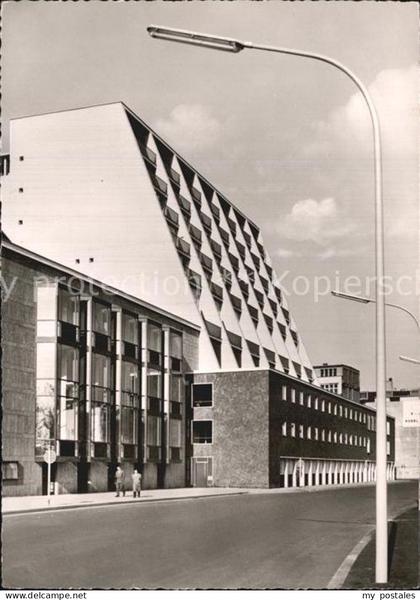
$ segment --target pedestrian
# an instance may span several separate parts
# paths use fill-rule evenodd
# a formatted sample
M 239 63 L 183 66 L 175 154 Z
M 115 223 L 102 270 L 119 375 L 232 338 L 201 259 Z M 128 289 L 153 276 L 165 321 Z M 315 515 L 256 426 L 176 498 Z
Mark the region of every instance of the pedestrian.
M 115 477 L 116 493 L 116 497 L 120 497 L 120 493 L 121 491 L 124 497 L 125 495 L 125 476 L 124 472 L 120 466 L 118 466 L 116 472 Z
M 134 471 L 132 475 L 133 493 L 133 497 L 140 497 L 141 489 L 141 485 L 142 477 L 141 473 L 139 473 L 137 469 L 134 469 Z

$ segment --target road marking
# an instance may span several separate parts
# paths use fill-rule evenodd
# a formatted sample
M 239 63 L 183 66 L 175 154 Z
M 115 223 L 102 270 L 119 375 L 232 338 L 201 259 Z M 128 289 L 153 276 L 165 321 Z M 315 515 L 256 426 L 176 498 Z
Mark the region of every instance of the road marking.
M 373 537 L 375 530 L 375 526 L 372 526 L 368 532 L 356 545 L 343 561 L 338 569 L 327 585 L 325 589 L 341 589 L 353 565 L 363 550 Z M 400 515 L 414 507 L 417 503 L 411 503 L 410 505 L 406 505 L 388 520 L 390 522 L 396 520 Z
M 356 545 L 343 561 L 334 575 L 327 585 L 327 589 L 341 589 L 353 565 L 363 550 L 372 539 L 375 527 L 372 527 L 369 531 Z

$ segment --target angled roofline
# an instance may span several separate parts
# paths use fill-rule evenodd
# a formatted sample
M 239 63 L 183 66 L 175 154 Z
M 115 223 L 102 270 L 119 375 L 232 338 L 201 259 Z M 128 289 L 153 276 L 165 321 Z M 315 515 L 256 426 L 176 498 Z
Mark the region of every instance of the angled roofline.
M 114 295 L 122 298 L 137 305 L 185 326 L 198 332 L 202 329 L 197 325 L 185 319 L 158 307 L 146 301 L 140 299 L 114 287 L 54 261 L 25 248 L 19 246 L 8 240 L 4 234 L 2 234 L 1 249 L 5 248 L 10 251 L 51 268 L 93 285 L 99 288 L 105 287 L 107 291 Z
M 205 177 L 182 156 L 175 150 L 153 129 L 143 120 L 122 100 L 120 100 L 111 102 L 101 103 L 65 109 L 45 112 L 31 115 L 26 115 L 10 118 L 10 121 L 14 121 L 23 119 L 32 118 L 67 112 L 76 111 L 119 104 L 144 126 L 164 145 L 175 155 L 182 159 L 183 162 L 191 169 L 195 172 L 218 194 L 224 198 L 230 205 L 235 210 L 251 224 L 261 233 L 260 227 L 247 216 L 236 206 Z
M 260 227 L 246 215 L 236 206 L 204 176 L 192 165 L 178 152 L 171 147 L 161 136 L 144 121 L 129 107 L 121 100 L 121 103 L 127 111 L 143 125 L 165 146 L 176 156 L 180 158 L 185 164 L 202 178 L 209 186 L 211 188 L 225 200 L 235 210 L 245 219 L 257 229 L 260 234 L 261 232 Z

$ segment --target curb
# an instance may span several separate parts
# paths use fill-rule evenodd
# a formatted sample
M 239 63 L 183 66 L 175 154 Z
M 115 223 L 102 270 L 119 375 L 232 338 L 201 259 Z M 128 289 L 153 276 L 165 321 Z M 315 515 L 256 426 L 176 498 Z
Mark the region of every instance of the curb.
M 375 526 L 372 527 L 362 538 L 345 558 L 333 576 L 327 584 L 326 589 L 341 589 L 354 564 L 364 549 L 372 540 L 376 530 Z M 406 511 L 411 509 L 417 507 L 417 502 L 414 502 L 402 508 L 388 519 L 388 523 L 395 520 Z
M 72 504 L 57 506 L 50 506 L 35 508 L 13 510 L 2 512 L 2 519 L 10 515 L 20 515 L 25 514 L 38 513 L 85 508 L 85 509 L 98 507 L 111 506 L 130 506 L 134 504 L 142 504 L 156 502 L 160 502 L 180 500 L 209 499 L 231 496 L 245 495 L 250 493 L 247 491 L 228 493 L 191 496 L 184 496 L 164 498 L 133 499 L 127 503 L 127 501 L 119 503 L 114 501 L 107 501 L 95 503 Z

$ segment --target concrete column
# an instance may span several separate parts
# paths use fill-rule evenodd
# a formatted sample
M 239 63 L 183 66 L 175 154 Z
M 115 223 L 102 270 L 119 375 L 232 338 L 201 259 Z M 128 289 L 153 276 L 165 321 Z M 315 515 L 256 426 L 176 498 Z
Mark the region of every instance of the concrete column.
M 308 462 L 308 486 L 312 486 L 313 470 L 313 461 L 311 460 L 309 461 Z
M 350 468 L 350 463 L 351 462 L 347 461 L 346 466 L 346 483 L 349 484 L 350 482 L 350 475 L 351 477 Z
M 328 461 L 328 484 L 331 485 L 332 476 L 333 470 L 333 463 L 330 461 Z
M 292 487 L 297 487 L 297 461 L 292 461 L 293 466 L 292 467 Z
M 92 325 L 93 317 L 92 313 L 93 307 L 92 298 L 88 298 L 87 302 L 86 317 L 86 362 L 85 385 L 86 417 L 87 445 L 86 443 L 87 462 L 91 462 L 92 453 L 91 430 L 91 416 L 92 394 L 92 359 L 93 337 Z
M 143 463 L 146 464 L 148 460 L 147 451 L 147 412 L 148 408 L 147 403 L 148 402 L 147 395 L 147 366 L 148 362 L 147 339 L 147 319 L 139 319 L 141 326 L 141 359 L 142 363 L 141 370 L 141 386 L 140 390 L 141 396 L 141 404 L 143 427 L 143 438 L 142 442 L 143 446 Z
M 164 448 L 165 462 L 169 465 L 170 459 L 169 455 L 170 451 L 169 447 L 170 437 L 170 433 L 169 429 L 170 425 L 169 414 L 170 390 L 170 332 L 169 327 L 163 326 L 163 332 L 164 340 L 163 344 L 164 350 L 164 363 L 163 386 L 163 407 L 165 428 L 164 435 L 164 439 L 162 439 L 162 445 Z
M 115 398 L 116 416 L 117 420 L 116 425 L 117 451 L 117 462 L 121 462 L 124 457 L 123 450 L 123 445 L 121 442 L 121 408 L 122 392 L 121 388 L 122 372 L 122 355 L 123 351 L 122 346 L 122 309 L 118 307 L 116 311 L 116 351 L 115 374 Z
M 340 466 L 338 461 L 335 462 L 334 475 L 334 481 L 335 485 L 338 485 L 340 482 L 339 478 L 339 474 Z
M 322 485 L 322 475 L 323 465 L 323 461 L 317 461 L 317 485 Z
M 326 485 L 327 464 L 327 461 L 323 460 L 321 464 L 322 471 L 321 478 L 321 485 Z
M 346 465 L 345 461 L 342 461 L 341 464 L 341 473 L 340 480 L 341 484 L 345 484 L 345 465 Z
M 299 467 L 299 483 L 300 487 L 305 487 L 305 461 L 302 459 L 300 459 L 298 463 Z
M 288 488 L 288 483 L 289 467 L 289 463 L 288 459 L 285 459 L 284 462 L 285 463 L 284 470 L 284 488 Z

